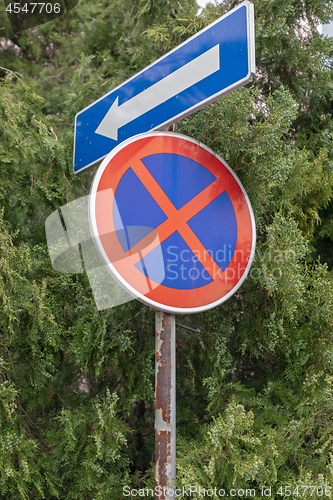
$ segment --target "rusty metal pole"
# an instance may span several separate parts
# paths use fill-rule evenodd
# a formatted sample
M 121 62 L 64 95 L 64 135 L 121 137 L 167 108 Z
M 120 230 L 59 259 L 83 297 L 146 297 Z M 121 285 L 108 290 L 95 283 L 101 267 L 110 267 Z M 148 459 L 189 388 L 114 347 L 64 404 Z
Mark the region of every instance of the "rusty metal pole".
M 176 358 L 175 335 L 175 315 L 156 311 L 155 316 L 155 474 L 156 500 L 172 500 L 176 497 L 173 493 L 175 489 L 176 469 Z

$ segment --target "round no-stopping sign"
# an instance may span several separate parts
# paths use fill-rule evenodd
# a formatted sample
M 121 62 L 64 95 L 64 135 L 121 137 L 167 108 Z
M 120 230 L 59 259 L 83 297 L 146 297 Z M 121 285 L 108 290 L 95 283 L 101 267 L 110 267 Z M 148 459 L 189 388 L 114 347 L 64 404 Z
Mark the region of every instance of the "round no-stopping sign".
M 90 194 L 89 213 L 90 229 L 97 249 L 110 274 L 134 297 L 156 309 L 179 314 L 194 313 L 210 309 L 227 300 L 241 285 L 249 271 L 254 256 L 255 244 L 255 224 L 252 209 L 246 193 L 239 180 L 227 164 L 209 148 L 188 137 L 179 134 L 160 132 L 148 132 L 134 137 L 122 143 L 109 154 L 101 164 L 94 178 Z

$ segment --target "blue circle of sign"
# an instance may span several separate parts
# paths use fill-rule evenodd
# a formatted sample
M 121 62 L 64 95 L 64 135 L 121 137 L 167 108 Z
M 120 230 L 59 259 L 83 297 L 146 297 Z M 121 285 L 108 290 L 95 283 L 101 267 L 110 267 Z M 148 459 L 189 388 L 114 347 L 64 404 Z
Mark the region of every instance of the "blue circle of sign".
M 167 217 L 153 196 L 142 183 L 131 168 L 129 167 L 117 185 L 114 201 L 114 222 L 120 244 L 125 252 L 165 221 Z M 172 289 L 187 290 L 203 287 L 213 280 L 201 263 L 195 251 L 189 247 L 176 229 L 169 237 L 136 264 L 136 268 L 152 280 Z M 143 164 L 158 183 L 178 211 L 208 186 L 216 180 L 215 176 L 204 166 L 192 159 L 178 154 L 168 153 L 158 153 L 141 158 Z M 237 240 L 237 224 L 235 211 L 227 192 L 226 190 L 186 222 L 221 270 L 225 271 L 233 256 Z M 153 264 L 159 261 L 162 250 L 165 273 L 163 281 L 160 280 L 161 273 L 158 265 Z M 135 232 L 131 228 L 141 228 Z

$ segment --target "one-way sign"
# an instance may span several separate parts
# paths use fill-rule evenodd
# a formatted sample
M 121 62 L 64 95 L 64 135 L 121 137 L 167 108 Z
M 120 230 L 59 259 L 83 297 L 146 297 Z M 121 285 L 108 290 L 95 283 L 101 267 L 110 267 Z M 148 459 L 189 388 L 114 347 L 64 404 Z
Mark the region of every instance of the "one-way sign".
M 176 122 L 219 98 L 251 81 L 255 70 L 254 41 L 254 18 L 253 5 L 247 0 L 128 80 L 77 114 L 75 118 L 74 161 L 74 172 L 78 172 L 93 165 L 104 158 L 113 148 L 126 139 L 140 133 L 163 128 Z

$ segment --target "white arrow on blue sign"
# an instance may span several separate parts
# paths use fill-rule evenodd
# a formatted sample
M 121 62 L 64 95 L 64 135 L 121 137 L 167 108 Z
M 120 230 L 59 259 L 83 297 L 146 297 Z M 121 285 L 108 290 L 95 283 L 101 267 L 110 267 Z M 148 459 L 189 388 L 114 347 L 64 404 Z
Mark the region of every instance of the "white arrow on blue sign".
M 254 14 L 253 5 L 246 1 L 220 18 L 131 78 L 78 113 L 75 118 L 74 159 L 74 173 L 79 172 L 102 160 L 111 150 L 126 139 L 140 133 L 163 128 L 187 116 L 219 98 L 251 81 L 255 70 L 254 39 Z

